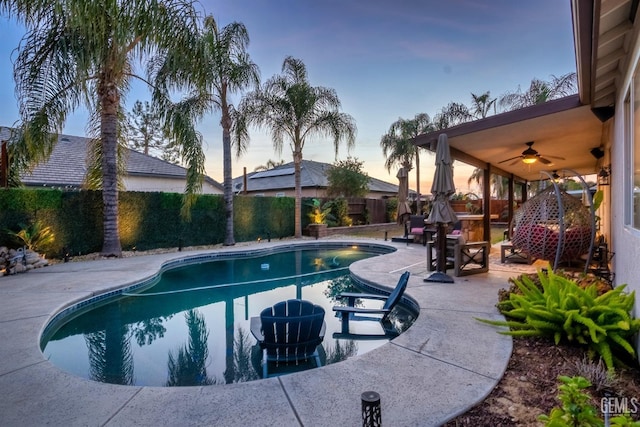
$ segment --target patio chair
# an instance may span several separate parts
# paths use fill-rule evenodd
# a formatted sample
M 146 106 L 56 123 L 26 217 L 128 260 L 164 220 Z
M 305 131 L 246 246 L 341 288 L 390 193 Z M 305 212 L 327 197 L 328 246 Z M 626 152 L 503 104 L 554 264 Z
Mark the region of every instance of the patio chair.
M 456 277 L 473 274 L 487 272 L 489 268 L 489 262 L 490 242 L 486 241 L 472 242 L 465 242 L 463 235 L 448 235 L 446 249 L 446 269 L 453 269 Z M 437 255 L 434 256 L 436 241 L 430 241 L 427 245 L 427 266 L 429 271 L 437 271 Z
M 251 317 L 251 331 L 263 352 L 262 359 L 263 378 L 279 374 L 269 374 L 269 365 L 275 363 L 276 367 L 281 364 L 295 363 L 296 365 L 309 360 L 315 361 L 316 368 L 321 366 L 321 360 L 317 349 L 324 338 L 326 324 L 324 320 L 325 310 L 320 306 L 305 300 L 295 299 L 280 302 L 271 307 L 264 309 L 258 317 Z
M 337 315 L 341 317 L 342 324 L 341 333 L 342 337 L 355 338 L 349 331 L 349 320 L 358 321 L 364 320 L 371 321 L 378 321 L 382 323 L 385 330 L 385 336 L 392 334 L 391 328 L 385 327 L 389 315 L 393 309 L 401 299 L 406 289 L 410 275 L 410 271 L 405 271 L 401 276 L 395 288 L 389 295 L 365 293 L 359 293 L 345 292 L 338 295 L 338 298 L 346 298 L 347 302 L 347 306 L 334 306 L 333 309 Z M 355 304 L 357 299 L 365 299 L 386 301 L 382 308 L 370 308 L 356 307 Z M 372 317 L 368 315 L 382 315 L 382 317 Z M 379 338 L 379 335 L 375 335 L 370 338 Z M 336 338 L 336 333 L 333 337 Z
M 415 241 L 424 243 L 426 240 L 426 232 L 427 228 L 425 225 L 425 215 L 411 215 L 408 226 L 408 234 L 412 236 Z

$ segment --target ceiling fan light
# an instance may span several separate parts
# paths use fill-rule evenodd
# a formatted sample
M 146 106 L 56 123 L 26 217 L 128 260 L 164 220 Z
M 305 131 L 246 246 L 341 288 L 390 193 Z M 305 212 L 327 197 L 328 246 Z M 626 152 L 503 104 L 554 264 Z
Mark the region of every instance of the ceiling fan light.
M 525 155 L 522 159 L 523 163 L 528 164 L 532 164 L 536 162 L 537 160 L 536 156 L 534 155 Z

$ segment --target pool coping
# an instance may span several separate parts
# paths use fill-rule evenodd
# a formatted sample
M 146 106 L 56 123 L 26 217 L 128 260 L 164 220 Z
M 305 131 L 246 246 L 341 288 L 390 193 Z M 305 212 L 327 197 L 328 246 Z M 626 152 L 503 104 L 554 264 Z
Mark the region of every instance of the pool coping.
M 426 283 L 426 249 L 421 245 L 408 245 L 369 239 L 313 240 L 299 239 L 188 252 L 177 252 L 120 259 L 59 264 L 19 275 L 0 278 L 0 385 L 7 393 L 0 403 L 0 425 L 171 425 L 273 425 L 294 426 L 355 425 L 362 424 L 360 394 L 371 389 L 381 394 L 382 421 L 394 425 L 440 425 L 478 403 L 493 389 L 504 373 L 511 353 L 511 338 L 496 333 L 498 329 L 479 322 L 474 318 L 501 318 L 495 307 L 498 289 L 505 286 L 510 273 L 498 271 L 455 279 L 453 284 Z M 151 280 L 165 266 L 193 256 L 231 256 L 256 250 L 271 251 L 294 245 L 322 245 L 344 243 L 384 245 L 396 250 L 391 253 L 359 261 L 351 265 L 350 272 L 356 279 L 385 291 L 391 290 L 404 270 L 412 271 L 406 294 L 420 308 L 420 314 L 412 326 L 396 339 L 369 353 L 317 369 L 280 377 L 230 385 L 172 388 L 112 385 L 93 382 L 65 373 L 46 360 L 39 347 L 40 338 L 51 318 L 74 303 L 108 292 L 114 292 L 144 280 Z

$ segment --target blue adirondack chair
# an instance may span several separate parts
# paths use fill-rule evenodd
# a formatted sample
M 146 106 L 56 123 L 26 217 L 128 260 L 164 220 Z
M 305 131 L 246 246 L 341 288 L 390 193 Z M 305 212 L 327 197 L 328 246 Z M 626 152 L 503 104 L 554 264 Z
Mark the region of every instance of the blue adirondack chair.
M 306 300 L 292 299 L 276 304 L 263 310 L 259 317 L 251 317 L 251 331 L 262 350 L 262 360 L 263 378 L 269 377 L 269 365 L 294 364 L 309 360 L 314 360 L 317 367 L 321 366 L 321 360 L 318 351 L 318 347 L 323 340 L 326 327 L 324 319 L 325 309 Z
M 337 298 L 347 298 L 347 306 L 334 306 L 333 309 L 341 318 L 342 322 L 341 333 L 343 337 L 351 337 L 349 330 L 349 320 L 377 320 L 384 324 L 392 310 L 401 299 L 406 289 L 411 272 L 406 271 L 401 276 L 394 290 L 388 295 L 364 293 L 353 293 L 349 292 L 341 293 Z M 383 307 L 379 308 L 367 308 L 355 307 L 355 303 L 357 299 L 372 299 L 385 301 Z M 381 318 L 375 318 L 368 315 L 381 315 Z M 377 338 L 377 336 L 372 336 L 372 338 Z

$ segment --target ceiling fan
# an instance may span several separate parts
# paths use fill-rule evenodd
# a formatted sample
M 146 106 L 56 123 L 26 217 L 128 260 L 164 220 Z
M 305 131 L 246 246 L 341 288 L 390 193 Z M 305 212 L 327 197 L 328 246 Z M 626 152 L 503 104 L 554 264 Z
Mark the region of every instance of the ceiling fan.
M 550 159 L 566 160 L 562 157 L 552 156 L 543 156 L 537 151 L 531 147 L 535 142 L 531 141 L 525 144 L 529 147 L 523 151 L 520 155 L 499 162 L 497 163 L 502 163 L 510 161 L 515 159 L 515 161 L 509 165 L 513 165 L 520 161 L 526 164 L 532 164 L 539 160 L 542 163 L 547 165 L 554 164 Z

